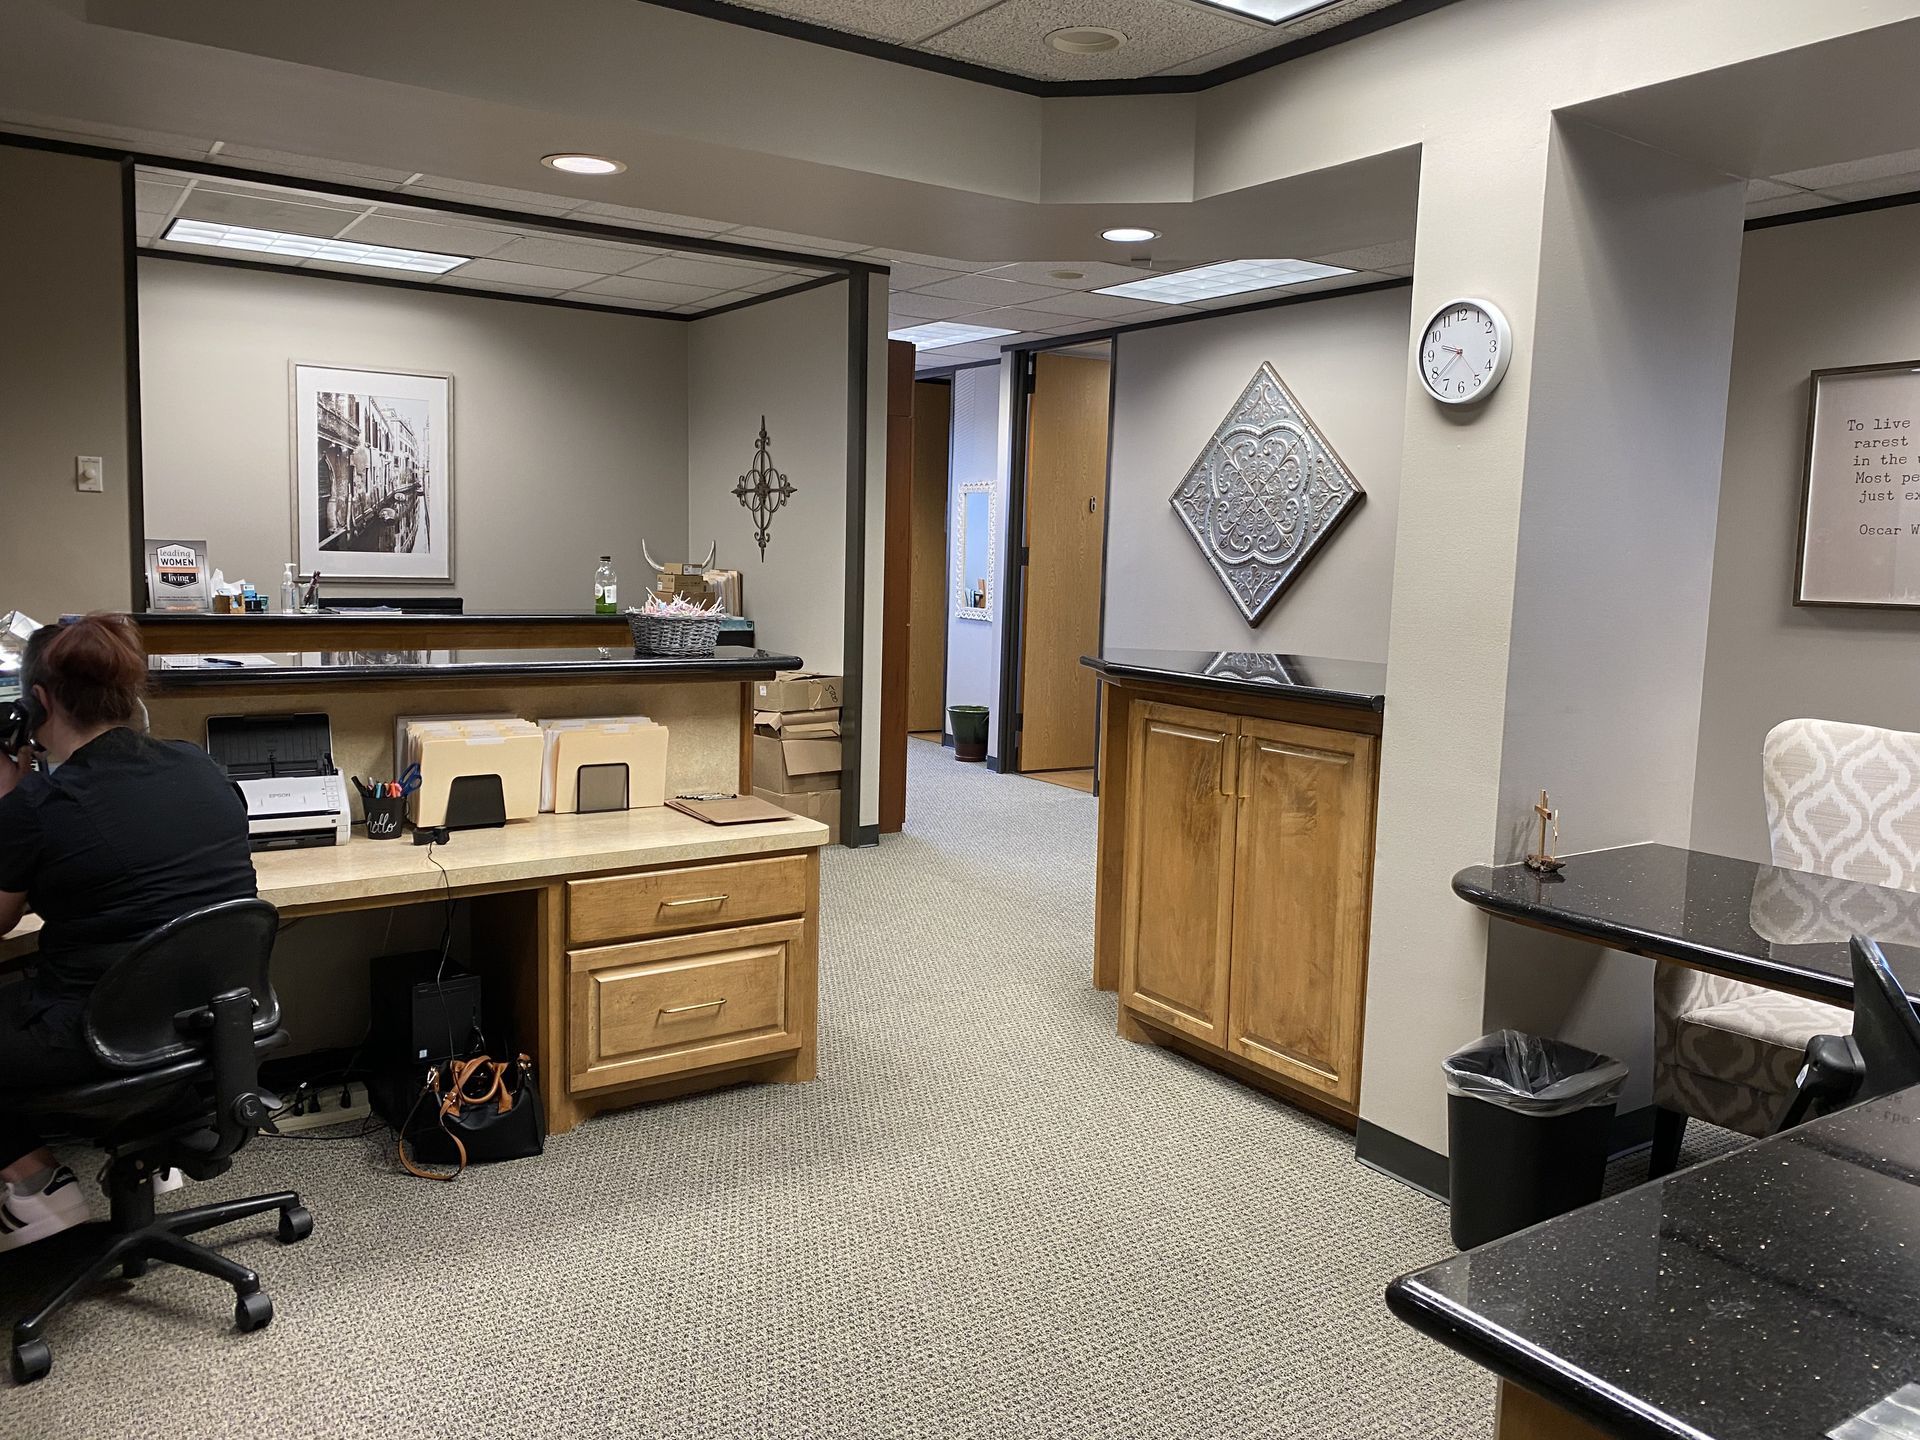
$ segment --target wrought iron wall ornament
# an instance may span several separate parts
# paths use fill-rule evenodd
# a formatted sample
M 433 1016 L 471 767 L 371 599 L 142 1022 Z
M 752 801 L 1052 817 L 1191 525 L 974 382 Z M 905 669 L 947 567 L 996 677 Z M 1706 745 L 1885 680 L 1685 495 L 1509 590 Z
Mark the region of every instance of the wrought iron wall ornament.
M 1272 367 L 1264 361 L 1169 500 L 1250 626 L 1258 624 L 1339 523 L 1363 501 L 1365 492 Z
M 755 524 L 755 536 L 763 562 L 770 535 L 771 518 L 796 491 L 785 474 L 775 469 L 770 458 L 770 440 L 763 415 L 749 472 L 740 476 L 733 492 L 742 506 L 749 509 Z

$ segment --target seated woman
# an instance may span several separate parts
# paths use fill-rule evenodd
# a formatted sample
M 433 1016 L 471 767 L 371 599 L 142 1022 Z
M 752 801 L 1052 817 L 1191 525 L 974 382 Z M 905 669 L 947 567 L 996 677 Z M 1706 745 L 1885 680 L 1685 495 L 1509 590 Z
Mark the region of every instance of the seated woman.
M 14 1249 L 87 1219 L 88 1203 L 73 1175 L 9 1109 L 8 1094 L 81 1082 L 102 1073 L 86 1045 L 83 1020 L 88 993 L 109 967 L 149 931 L 202 907 L 256 894 L 244 801 L 219 766 L 197 746 L 147 737 L 141 694 L 148 666 L 136 628 L 126 617 L 100 614 L 37 630 L 27 645 L 22 673 L 23 700 L 32 712 L 32 743 L 13 758 L 0 754 L 0 936 L 13 929 L 29 906 L 43 919 L 32 978 L 0 987 L 0 1246 Z

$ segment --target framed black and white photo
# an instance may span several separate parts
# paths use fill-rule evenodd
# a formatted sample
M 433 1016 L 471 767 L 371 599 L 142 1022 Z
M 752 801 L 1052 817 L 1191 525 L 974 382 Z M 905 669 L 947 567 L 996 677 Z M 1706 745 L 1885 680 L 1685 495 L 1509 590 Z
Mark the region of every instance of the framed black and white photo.
M 1920 608 L 1920 361 L 1815 371 L 1812 375 L 1795 594 L 1795 605 Z
M 343 368 L 295 362 L 291 376 L 294 466 L 294 545 L 300 574 L 318 573 L 329 578 L 448 583 L 452 577 L 451 516 L 451 375 L 441 373 Z

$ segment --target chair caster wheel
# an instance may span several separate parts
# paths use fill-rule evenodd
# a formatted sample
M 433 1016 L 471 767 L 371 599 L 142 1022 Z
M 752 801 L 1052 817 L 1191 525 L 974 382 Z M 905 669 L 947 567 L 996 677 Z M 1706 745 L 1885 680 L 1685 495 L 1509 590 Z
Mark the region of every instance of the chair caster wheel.
M 281 1210 L 277 1233 L 279 1242 L 286 1246 L 309 1237 L 313 1229 L 313 1218 L 310 1211 L 300 1205 L 291 1205 Z
M 252 1332 L 263 1328 L 271 1322 L 274 1313 L 271 1300 L 265 1293 L 257 1292 L 237 1296 L 235 1310 L 235 1325 L 241 1332 Z
M 43 1341 L 35 1340 L 14 1344 L 11 1354 L 11 1374 L 17 1384 L 24 1385 L 45 1377 L 51 1369 L 52 1359 L 49 1346 Z
M 120 1272 L 122 1278 L 128 1280 L 134 1279 L 146 1274 L 150 1267 L 150 1262 L 144 1258 L 128 1259 L 122 1264 Z

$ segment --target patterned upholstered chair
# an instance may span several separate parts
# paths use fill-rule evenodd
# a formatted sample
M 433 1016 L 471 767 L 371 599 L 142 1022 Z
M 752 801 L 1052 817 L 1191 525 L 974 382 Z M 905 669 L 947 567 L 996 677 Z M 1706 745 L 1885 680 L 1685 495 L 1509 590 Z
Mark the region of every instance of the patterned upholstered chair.
M 1655 979 L 1655 1135 L 1649 1173 L 1658 1176 L 1673 1170 L 1689 1117 L 1759 1137 L 1772 1132 L 1790 1103 L 1807 1042 L 1815 1034 L 1848 1033 L 1852 1017 L 1836 1007 L 1663 963 Z M 1771 730 L 1763 746 L 1763 775 L 1773 863 L 1782 868 L 1920 892 L 1920 735 L 1840 722 L 1796 718 Z M 1848 938 L 1855 931 L 1891 941 L 1903 940 L 1919 912 L 1888 899 L 1886 915 L 1848 916 L 1826 914 L 1817 882 L 1801 887 L 1764 883 L 1751 912 L 1756 930 L 1784 943 Z

